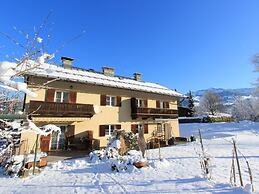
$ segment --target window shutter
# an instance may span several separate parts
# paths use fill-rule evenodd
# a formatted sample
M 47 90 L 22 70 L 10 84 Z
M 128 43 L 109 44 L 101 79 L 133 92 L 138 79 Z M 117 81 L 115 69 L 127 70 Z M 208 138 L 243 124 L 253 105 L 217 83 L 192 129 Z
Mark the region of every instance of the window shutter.
M 137 101 L 136 98 L 131 98 L 131 107 L 132 109 L 136 109 L 137 105 Z
M 106 106 L 106 95 L 101 95 L 100 100 L 100 105 L 102 106 Z
M 116 129 L 121 129 L 121 125 L 116 125 Z
M 68 125 L 66 132 L 66 137 L 71 137 L 75 135 L 75 125 Z
M 144 107 L 147 108 L 148 106 L 148 100 L 144 100 Z
M 72 90 L 69 94 L 69 102 L 72 103 L 76 103 L 77 93 L 76 92 L 72 92 Z
M 136 128 L 138 127 L 134 124 L 132 124 L 131 127 L 131 132 L 135 134 L 136 134 L 137 130 Z
M 48 102 L 54 102 L 55 90 L 53 89 L 47 89 L 46 92 L 45 101 Z
M 105 136 L 105 125 L 100 125 L 99 128 L 99 136 L 102 137 L 100 136 Z
M 160 101 L 158 100 L 156 100 L 156 108 L 160 108 Z
M 148 124 L 144 124 L 144 133 L 147 134 L 148 134 Z
M 117 105 L 118 106 L 120 107 L 121 105 L 121 97 L 119 96 L 118 95 L 116 100 L 117 102 L 116 101 Z

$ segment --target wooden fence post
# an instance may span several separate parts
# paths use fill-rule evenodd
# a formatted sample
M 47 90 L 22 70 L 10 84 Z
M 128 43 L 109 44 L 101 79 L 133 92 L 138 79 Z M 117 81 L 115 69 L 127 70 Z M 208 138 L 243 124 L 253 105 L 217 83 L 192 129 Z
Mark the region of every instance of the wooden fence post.
M 235 164 L 234 165 L 235 153 L 233 148 L 232 157 L 231 171 L 230 174 L 230 181 L 232 185 L 236 186 L 236 179 Z M 234 183 L 232 183 L 232 177 L 234 179 Z
M 242 186 L 243 186 L 243 182 L 241 173 L 241 169 L 240 166 L 237 152 L 236 143 L 234 139 L 233 138 L 233 142 L 235 154 L 237 165 L 239 174 L 240 184 Z
M 35 152 L 34 156 L 33 169 L 33 176 L 35 173 L 35 169 L 37 157 L 37 153 L 38 145 L 39 134 L 37 134 L 35 145 Z

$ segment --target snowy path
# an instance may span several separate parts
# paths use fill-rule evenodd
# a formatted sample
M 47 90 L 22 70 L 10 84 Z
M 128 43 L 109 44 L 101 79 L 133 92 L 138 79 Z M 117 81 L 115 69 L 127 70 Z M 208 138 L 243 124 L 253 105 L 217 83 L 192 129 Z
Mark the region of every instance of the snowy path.
M 218 129 L 223 128 L 224 134 L 220 137 L 210 138 L 204 141 L 205 146 L 209 153 L 214 156 L 212 162 L 214 166 L 212 176 L 212 181 L 208 181 L 202 177 L 198 158 L 194 148 L 198 148 L 197 143 L 189 143 L 185 145 L 174 146 L 161 149 L 161 154 L 164 159 L 161 163 L 158 159 L 158 150 L 149 150 L 147 156 L 150 162 L 150 166 L 142 169 L 131 168 L 126 172 L 111 172 L 110 167 L 103 163 L 97 164 L 90 163 L 87 158 L 63 161 L 55 163 L 45 169 L 41 174 L 24 179 L 0 177 L 0 194 L 18 193 L 16 194 L 28 193 L 32 194 L 37 193 L 43 193 L 52 194 L 60 193 L 64 194 L 76 193 L 80 194 L 87 193 L 247 193 L 239 188 L 234 188 L 229 185 L 229 178 L 232 148 L 229 143 L 232 137 L 226 137 L 226 134 L 231 134 L 231 127 L 226 128 L 224 124 L 213 126 L 211 123 L 209 132 L 204 131 L 208 126 L 200 125 L 186 125 L 182 127 L 188 130 L 202 128 L 205 136 L 213 137 L 213 128 Z M 259 131 L 258 125 L 250 130 L 240 131 L 237 130 L 232 134 L 237 135 L 237 140 L 240 150 L 247 155 L 253 172 L 255 184 L 255 188 L 259 190 L 259 173 L 257 169 L 259 165 L 259 137 L 250 131 Z M 249 182 L 249 178 L 244 170 L 243 175 L 245 184 Z M 242 168 L 245 169 L 245 164 L 241 162 Z M 220 132 L 216 129 L 215 134 Z

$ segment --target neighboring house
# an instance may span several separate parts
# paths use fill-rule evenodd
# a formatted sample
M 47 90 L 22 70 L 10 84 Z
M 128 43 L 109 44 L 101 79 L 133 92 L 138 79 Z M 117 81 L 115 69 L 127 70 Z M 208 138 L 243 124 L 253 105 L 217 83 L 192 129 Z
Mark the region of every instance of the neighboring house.
M 178 106 L 178 113 L 179 117 L 192 117 L 192 116 L 194 113 L 195 112 L 191 109 L 187 107 L 182 106 Z
M 73 59 L 62 57 L 63 66 L 59 66 L 50 64 L 45 64 L 31 71 L 26 77 L 29 88 L 39 95 L 35 98 L 25 96 L 26 111 L 31 114 L 31 118 L 37 126 L 41 126 L 50 123 L 61 127 L 61 134 L 53 134 L 47 137 L 41 137 L 41 144 L 40 146 L 43 151 L 64 149 L 68 148 L 73 149 L 88 149 L 106 147 L 107 140 L 114 130 L 119 129 L 123 129 L 136 133 L 140 128 L 144 129 L 146 140 L 154 133 L 160 131 L 168 137 L 179 136 L 178 114 L 177 105 L 177 97 L 182 95 L 175 91 L 154 83 L 145 82 L 141 80 L 141 74 L 135 73 L 134 78 L 130 78 L 115 76 L 113 68 L 103 67 L 102 73 L 91 70 L 85 70 L 72 67 Z M 33 149 L 33 144 L 28 147 Z

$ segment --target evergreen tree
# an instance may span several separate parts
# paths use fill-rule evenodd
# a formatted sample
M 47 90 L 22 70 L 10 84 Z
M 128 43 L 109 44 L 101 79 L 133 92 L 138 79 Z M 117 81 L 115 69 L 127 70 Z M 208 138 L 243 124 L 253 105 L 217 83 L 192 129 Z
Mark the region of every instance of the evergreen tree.
M 193 96 L 190 90 L 187 96 L 189 97 L 187 97 L 188 99 L 188 108 L 191 110 L 193 110 L 194 106 L 194 101 Z

